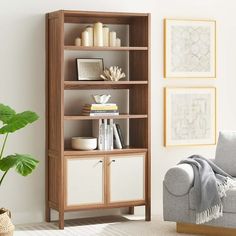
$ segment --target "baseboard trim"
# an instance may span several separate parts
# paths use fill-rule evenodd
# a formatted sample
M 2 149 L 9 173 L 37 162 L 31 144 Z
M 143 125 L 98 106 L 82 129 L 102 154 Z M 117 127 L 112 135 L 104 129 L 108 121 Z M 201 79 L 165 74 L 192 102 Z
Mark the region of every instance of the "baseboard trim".
M 218 227 L 203 225 L 190 224 L 180 223 L 176 223 L 176 230 L 178 233 L 199 234 L 215 236 L 235 236 L 236 234 L 236 228 L 230 228 Z

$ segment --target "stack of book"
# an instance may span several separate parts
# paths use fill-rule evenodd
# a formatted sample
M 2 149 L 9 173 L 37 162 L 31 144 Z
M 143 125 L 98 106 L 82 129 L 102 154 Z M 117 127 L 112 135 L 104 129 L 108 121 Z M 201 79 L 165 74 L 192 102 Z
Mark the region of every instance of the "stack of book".
M 104 104 L 85 104 L 82 111 L 82 115 L 93 116 L 110 116 L 119 115 L 118 106 L 114 103 L 106 103 Z
M 98 143 L 98 150 L 113 150 L 113 148 L 120 149 L 125 148 L 125 144 L 124 139 L 122 135 L 120 126 L 117 124 L 113 123 L 113 119 L 100 119 L 98 120 L 94 120 L 93 123 L 93 136 L 96 137 L 97 137 Z

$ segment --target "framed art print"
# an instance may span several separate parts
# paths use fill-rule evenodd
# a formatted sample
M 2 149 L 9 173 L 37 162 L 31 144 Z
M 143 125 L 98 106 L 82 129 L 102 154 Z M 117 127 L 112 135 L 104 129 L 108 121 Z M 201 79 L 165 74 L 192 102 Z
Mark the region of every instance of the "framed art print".
M 102 80 L 100 77 L 101 74 L 103 74 L 104 67 L 102 58 L 77 58 L 76 60 L 77 66 L 78 80 Z
M 165 130 L 165 146 L 199 145 L 214 145 L 216 142 L 216 88 L 212 87 L 204 87 L 202 88 L 165 88 Z
M 165 34 L 164 43 L 164 61 L 165 59 L 164 68 L 164 74 L 165 78 L 216 78 L 216 22 L 212 20 L 184 20 L 164 19 L 164 36 Z

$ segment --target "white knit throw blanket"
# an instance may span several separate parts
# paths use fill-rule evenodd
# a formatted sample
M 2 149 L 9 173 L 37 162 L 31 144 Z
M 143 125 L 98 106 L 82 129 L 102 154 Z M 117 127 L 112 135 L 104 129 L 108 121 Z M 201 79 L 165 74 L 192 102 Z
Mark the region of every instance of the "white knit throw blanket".
M 222 198 L 226 196 L 226 192 L 231 188 L 236 186 L 236 181 L 234 181 L 232 177 L 221 169 L 211 161 L 198 155 L 194 155 L 178 163 L 181 164 L 186 163 L 191 165 L 194 171 L 194 193 L 196 196 L 197 201 L 196 204 L 196 224 L 202 224 L 212 220 L 218 218 L 223 215 L 223 211 Z

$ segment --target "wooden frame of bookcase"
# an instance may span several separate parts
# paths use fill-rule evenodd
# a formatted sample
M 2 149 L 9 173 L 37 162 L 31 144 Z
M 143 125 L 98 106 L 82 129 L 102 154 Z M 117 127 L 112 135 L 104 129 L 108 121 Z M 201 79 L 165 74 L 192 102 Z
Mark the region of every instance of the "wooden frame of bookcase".
M 134 13 L 98 12 L 72 11 L 61 10 L 46 14 L 46 221 L 50 221 L 50 210 L 54 209 L 59 212 L 59 228 L 64 229 L 64 212 L 67 211 L 64 204 L 66 183 L 64 182 L 66 156 L 74 155 L 78 156 L 108 154 L 116 155 L 128 153 L 141 153 L 145 152 L 147 157 L 145 183 L 145 201 L 141 204 L 138 202 L 121 203 L 114 206 L 100 206 L 88 207 L 88 209 L 124 207 L 129 207 L 129 213 L 133 213 L 135 205 L 145 205 L 146 213 L 145 212 L 147 222 L 151 219 L 151 129 L 151 109 L 150 100 L 151 96 L 150 59 L 150 14 Z M 130 119 L 129 127 L 130 139 L 130 144 L 133 148 L 109 151 L 101 151 L 97 150 L 89 151 L 64 150 L 64 120 L 87 120 L 103 118 L 105 117 L 65 116 L 64 111 L 64 90 L 71 90 L 73 89 L 129 89 L 129 108 L 130 114 L 122 114 L 109 118 L 118 119 Z M 104 81 L 64 81 L 64 50 L 89 51 L 129 51 L 129 81 L 120 81 L 116 82 Z M 79 47 L 71 45 L 64 45 L 64 23 L 92 23 L 100 21 L 106 24 L 129 24 L 129 31 L 130 45 L 123 47 Z M 73 212 L 81 209 L 73 208 Z

